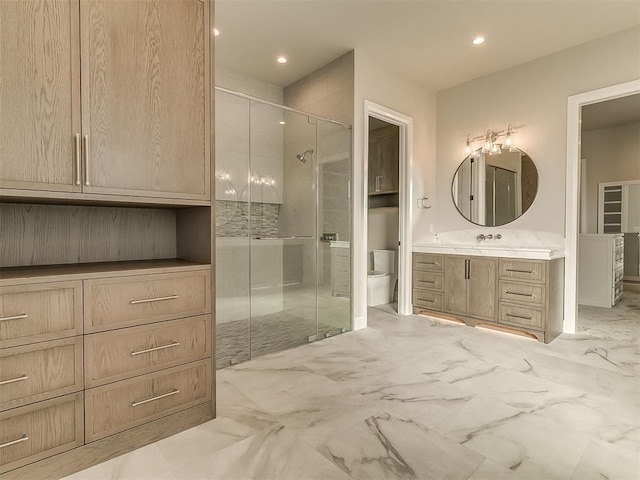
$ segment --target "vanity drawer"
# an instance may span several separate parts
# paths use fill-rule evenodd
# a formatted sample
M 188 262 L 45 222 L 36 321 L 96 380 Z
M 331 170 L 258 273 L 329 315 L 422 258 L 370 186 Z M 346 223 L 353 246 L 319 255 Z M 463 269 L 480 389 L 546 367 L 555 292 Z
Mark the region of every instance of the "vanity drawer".
M 350 261 L 350 249 L 348 248 L 331 248 L 331 253 L 332 257 L 337 261 L 341 261 L 340 260 L 348 262 Z
M 434 271 L 443 272 L 443 255 L 437 254 L 413 253 L 413 271 Z
M 544 311 L 540 309 L 501 303 L 499 307 L 499 321 L 500 323 L 524 327 L 539 330 L 544 330 L 545 325 L 544 318 Z
M 85 383 L 87 388 L 94 387 L 108 383 L 205 358 L 211 355 L 211 315 L 204 315 L 185 319 L 164 322 L 157 324 L 134 327 L 99 333 L 85 336 Z
M 83 389 L 82 372 L 83 350 L 82 337 L 71 338 L 0 350 L 0 411 L 53 397 L 78 391 Z
M 178 318 L 209 313 L 211 312 L 210 280 L 210 270 L 161 274 L 155 274 L 88 280 L 84 281 L 85 304 L 84 309 L 85 317 L 85 332 L 90 333 Z
M 83 445 L 83 397 L 81 392 L 37 403 L 0 413 L 0 473 L 5 472 L 42 459 Z
M 85 431 L 86 441 L 90 442 L 211 400 L 211 363 L 209 359 L 111 384 L 87 390 L 85 400 L 86 418 Z
M 73 336 L 82 334 L 82 284 L 79 280 L 71 282 L 57 282 L 4 287 L 0 287 L 0 348 L 15 346 Z
M 499 265 L 499 275 L 501 279 L 505 279 L 524 280 L 534 282 L 544 282 L 545 278 L 545 262 L 533 260 L 500 259 Z
M 443 303 L 443 294 L 429 291 L 414 289 L 413 294 L 413 303 L 414 307 L 425 308 L 427 309 L 441 311 Z
M 546 290 L 545 285 L 514 282 L 500 281 L 499 284 L 500 295 L 499 297 L 501 301 L 503 300 L 520 303 L 525 303 L 541 307 L 545 307 L 545 298 Z
M 443 293 L 443 275 L 425 272 L 420 272 L 418 271 L 413 273 L 413 288 L 420 289 L 424 289 L 435 290 Z

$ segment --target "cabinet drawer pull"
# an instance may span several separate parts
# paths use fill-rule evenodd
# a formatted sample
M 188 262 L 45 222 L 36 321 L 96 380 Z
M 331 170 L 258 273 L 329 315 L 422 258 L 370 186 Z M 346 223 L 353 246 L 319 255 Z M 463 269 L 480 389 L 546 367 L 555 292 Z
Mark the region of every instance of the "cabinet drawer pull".
M 24 442 L 29 440 L 29 436 L 27 434 L 23 434 L 21 438 L 1 444 L 0 445 L 0 449 L 3 448 L 7 447 L 20 443 Z
M 28 314 L 27 313 L 23 313 L 21 314 L 12 316 L 4 317 L 0 318 L 0 321 L 8 321 L 13 320 L 24 319 L 28 318 Z
M 424 280 L 419 280 L 419 282 L 423 283 L 427 283 L 434 284 L 436 283 L 436 281 Z
M 506 271 L 510 272 L 521 273 L 532 274 L 536 272 L 528 270 L 511 269 L 506 269 Z
M 516 318 L 528 320 L 532 320 L 534 318 L 531 316 L 523 316 L 507 313 L 506 312 L 506 316 Z
M 529 297 L 533 297 L 533 295 L 532 293 L 526 294 L 528 293 L 522 293 L 510 291 L 506 291 L 507 294 L 522 296 Z
M 85 134 L 83 138 L 84 144 L 84 168 L 85 182 L 84 182 L 86 186 L 90 186 L 89 163 L 89 135 Z
M 76 185 L 81 185 L 81 147 L 80 134 L 76 132 L 75 137 L 74 145 L 75 149 L 76 175 L 76 182 L 75 180 Z
M 0 385 L 4 385 L 27 380 L 29 378 L 27 374 L 23 374 L 19 377 L 3 381 L 0 381 Z
M 417 299 L 420 301 L 425 301 L 431 303 L 435 303 L 436 301 L 437 300 L 423 299 Z
M 436 262 L 417 262 L 418 264 L 423 265 L 432 265 L 436 266 L 440 265 Z
M 178 394 L 181 391 L 178 389 L 173 390 L 173 391 L 144 400 L 132 402 L 131 406 L 134 407 L 154 401 L 171 396 Z
M 131 352 L 131 356 L 134 356 L 161 350 L 179 346 L 181 344 L 178 342 L 172 342 L 172 343 L 156 347 L 138 351 L 135 351 Z
M 178 299 L 180 295 L 170 295 L 172 296 L 159 297 L 146 299 L 134 300 L 130 301 L 130 305 L 134 305 L 146 303 L 169 300 Z

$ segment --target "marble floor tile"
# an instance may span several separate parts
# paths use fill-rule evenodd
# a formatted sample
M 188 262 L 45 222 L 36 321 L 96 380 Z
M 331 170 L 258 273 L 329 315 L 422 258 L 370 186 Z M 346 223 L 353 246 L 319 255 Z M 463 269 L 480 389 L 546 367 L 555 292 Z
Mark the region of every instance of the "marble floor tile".
M 177 480 L 170 466 L 163 456 L 158 448 L 154 443 L 89 468 L 67 477 L 63 480 Z
M 548 480 L 569 478 L 580 460 L 590 440 L 588 435 L 571 431 L 547 420 L 485 398 L 481 398 L 470 402 L 453 416 L 436 427 L 436 430 L 448 438 L 494 461 L 526 478 L 533 480 L 543 479 Z
M 477 468 L 467 480 L 523 480 L 523 477 L 517 473 L 489 459 L 487 459 Z
M 276 426 L 216 453 L 184 466 L 175 472 L 178 479 L 191 480 L 209 479 L 214 480 L 242 480 L 246 479 L 269 480 L 349 480 L 349 476 L 283 426 Z
M 595 441 L 591 441 L 586 450 L 581 461 L 576 468 L 571 478 L 573 480 L 635 480 L 640 478 L 640 457 L 638 451 L 634 452 L 619 448 L 606 443 Z
M 354 479 L 418 479 L 422 480 L 437 479 L 466 479 L 486 459 L 481 455 L 477 454 L 451 441 L 418 423 L 396 414 L 380 413 L 369 418 L 317 448 L 324 455 Z

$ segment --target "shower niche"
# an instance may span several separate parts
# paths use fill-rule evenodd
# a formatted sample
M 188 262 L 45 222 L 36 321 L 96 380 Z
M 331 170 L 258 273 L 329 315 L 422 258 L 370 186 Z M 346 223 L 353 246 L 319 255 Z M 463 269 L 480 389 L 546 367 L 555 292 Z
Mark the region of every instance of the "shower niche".
M 217 369 L 351 330 L 351 298 L 332 294 L 331 245 L 335 242 L 351 245 L 351 208 L 350 187 L 352 167 L 351 154 L 352 131 L 350 127 L 221 89 L 216 89 L 216 118 L 225 120 L 216 122 L 216 317 Z M 347 275 L 351 279 L 349 264 Z

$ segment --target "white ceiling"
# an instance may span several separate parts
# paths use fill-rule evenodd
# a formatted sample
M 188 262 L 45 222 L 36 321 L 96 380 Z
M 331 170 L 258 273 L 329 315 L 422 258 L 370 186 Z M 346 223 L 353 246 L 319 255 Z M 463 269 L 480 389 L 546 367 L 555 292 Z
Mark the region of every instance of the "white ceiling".
M 635 94 L 582 107 L 582 131 L 586 131 L 619 126 L 640 122 L 640 94 Z
M 222 32 L 216 39 L 216 64 L 276 85 L 285 86 L 299 79 L 353 49 L 401 75 L 430 89 L 439 90 L 640 24 L 640 0 L 505 0 L 499 1 L 465 0 L 216 0 L 216 27 Z M 479 33 L 484 34 L 488 40 L 479 47 L 471 44 L 472 38 Z M 290 61 L 285 65 L 275 64 L 275 58 L 283 53 Z

